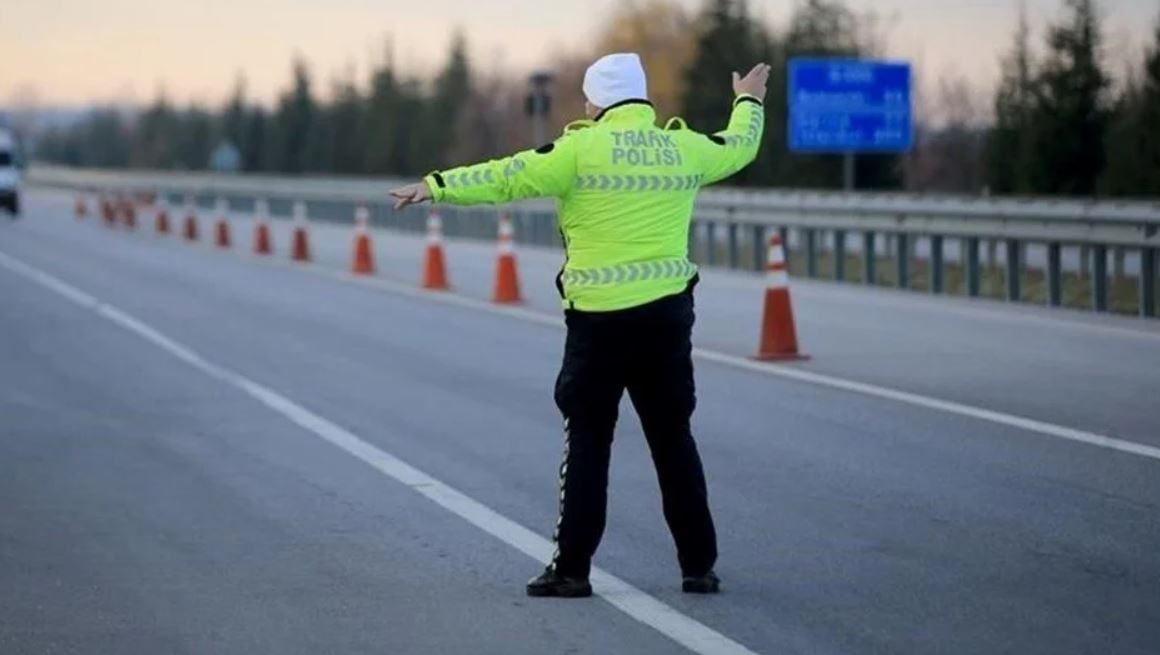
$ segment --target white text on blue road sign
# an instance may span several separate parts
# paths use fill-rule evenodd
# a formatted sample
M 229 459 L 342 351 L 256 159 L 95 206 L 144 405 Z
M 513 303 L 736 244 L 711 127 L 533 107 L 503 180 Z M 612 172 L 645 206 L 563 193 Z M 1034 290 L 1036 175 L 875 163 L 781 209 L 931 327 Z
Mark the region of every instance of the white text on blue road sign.
M 912 140 L 911 103 L 911 70 L 909 64 L 901 62 L 843 59 L 810 59 L 791 59 L 789 74 L 788 132 L 790 149 L 796 152 L 899 152 L 909 150 Z

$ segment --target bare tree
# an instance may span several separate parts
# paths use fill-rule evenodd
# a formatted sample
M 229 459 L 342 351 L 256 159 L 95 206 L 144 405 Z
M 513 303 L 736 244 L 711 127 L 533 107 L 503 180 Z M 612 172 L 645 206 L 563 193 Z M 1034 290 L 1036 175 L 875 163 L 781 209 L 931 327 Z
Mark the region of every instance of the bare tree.
M 985 99 L 963 75 L 953 71 L 944 74 L 939 78 L 930 110 L 916 139 L 916 149 L 906 158 L 906 188 L 917 191 L 932 191 L 978 193 L 984 185 L 984 170 L 983 155 L 985 139 L 984 122 L 986 114 Z
M 680 110 L 684 79 L 684 70 L 692 59 L 695 45 L 695 36 L 689 15 L 681 5 L 671 0 L 631 0 L 620 5 L 604 24 L 594 57 L 617 51 L 634 51 L 640 54 L 649 76 L 649 94 L 661 117 L 674 116 Z
M 19 85 L 11 92 L 7 101 L 7 125 L 12 129 L 23 139 L 31 137 L 36 131 L 39 126 L 40 118 L 40 93 L 36 86 L 31 83 L 27 82 Z

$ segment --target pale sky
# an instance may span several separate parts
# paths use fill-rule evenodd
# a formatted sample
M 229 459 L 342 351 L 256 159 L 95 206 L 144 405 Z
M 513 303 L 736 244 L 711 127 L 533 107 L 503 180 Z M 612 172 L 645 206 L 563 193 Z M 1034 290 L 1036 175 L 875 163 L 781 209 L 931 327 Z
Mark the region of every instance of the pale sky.
M 394 37 L 396 61 L 408 70 L 430 70 L 440 64 L 454 28 L 465 30 L 477 65 L 487 70 L 526 71 L 544 62 L 554 52 L 582 49 L 617 0 L 157 0 L 2 0 L 0 47 L 0 104 L 33 100 L 40 105 L 83 104 L 94 102 L 148 102 L 163 85 L 171 100 L 218 103 L 227 95 L 239 73 L 245 76 L 252 96 L 268 103 L 288 82 L 291 56 L 299 52 L 309 64 L 321 89 L 329 87 L 328 80 L 348 69 L 362 82 L 372 62 L 380 59 L 386 35 Z M 969 3 L 944 0 L 849 0 L 855 10 L 873 9 L 888 19 L 888 56 L 913 60 L 926 82 L 948 73 L 962 75 L 988 94 L 998 73 L 998 54 L 1009 46 L 1019 0 L 977 0 Z M 1101 0 L 1110 63 L 1118 74 L 1127 56 L 1139 58 L 1160 9 L 1160 0 Z M 1042 27 L 1058 13 L 1063 0 L 1025 0 L 1032 22 L 1034 44 L 1042 43 Z M 749 0 L 753 10 L 777 26 L 784 25 L 795 3 L 791 0 Z M 681 0 L 688 8 L 701 6 L 700 0 Z

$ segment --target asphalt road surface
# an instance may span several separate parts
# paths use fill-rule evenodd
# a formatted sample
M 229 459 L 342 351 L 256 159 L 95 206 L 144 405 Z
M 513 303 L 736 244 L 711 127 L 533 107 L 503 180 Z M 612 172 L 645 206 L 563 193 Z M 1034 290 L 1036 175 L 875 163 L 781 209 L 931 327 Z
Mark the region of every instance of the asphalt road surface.
M 796 284 L 793 293 L 807 363 L 772 368 L 743 359 L 755 348 L 761 279 L 710 271 L 698 291 L 698 434 L 720 533 L 723 595 L 683 596 L 646 447 L 631 408 L 622 411 L 612 471 L 608 530 L 598 556 L 597 598 L 574 601 L 525 598 L 522 584 L 540 568 L 556 513 L 556 470 L 563 438 L 550 392 L 563 347 L 551 277 L 559 253 L 520 251 L 526 306 L 513 312 L 488 308 L 494 250 L 485 244 L 449 243 L 454 296 L 415 292 L 422 241 L 408 235 L 375 234 L 380 276 L 360 283 L 341 274 L 350 252 L 350 227 L 314 225 L 315 264 L 284 264 L 287 226 L 277 225 L 278 263 L 154 236 L 146 224 L 133 234 L 73 219 L 68 195 L 33 190 L 21 221 L 0 220 L 0 653 L 916 653 L 1156 654 L 1160 642 L 1160 330 L 1145 322 L 820 284 Z M 237 250 L 249 245 L 248 220 L 234 217 Z

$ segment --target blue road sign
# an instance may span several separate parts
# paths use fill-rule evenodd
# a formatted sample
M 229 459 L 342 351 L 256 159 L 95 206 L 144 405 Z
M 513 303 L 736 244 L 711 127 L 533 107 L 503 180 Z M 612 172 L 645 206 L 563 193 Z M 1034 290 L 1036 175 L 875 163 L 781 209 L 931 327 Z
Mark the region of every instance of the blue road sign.
M 899 152 L 909 150 L 912 144 L 911 97 L 911 69 L 909 63 L 877 60 L 800 58 L 791 60 L 789 65 L 788 116 L 789 147 L 791 151 L 822 153 Z

